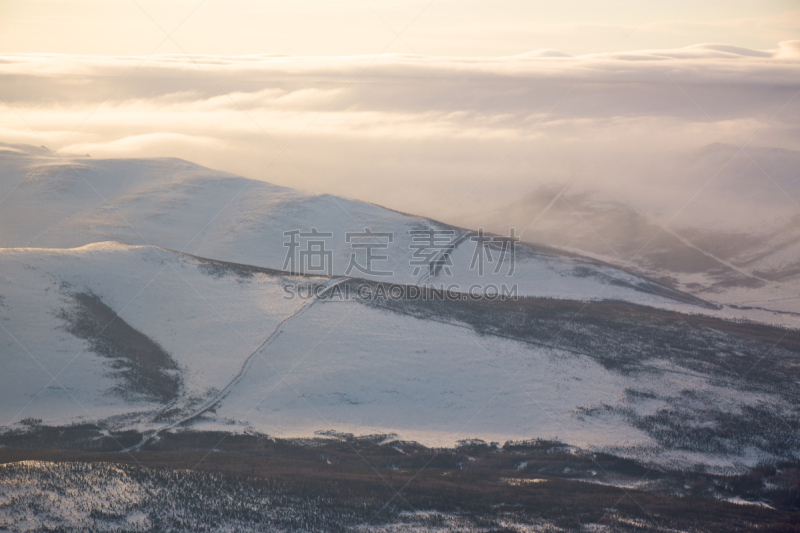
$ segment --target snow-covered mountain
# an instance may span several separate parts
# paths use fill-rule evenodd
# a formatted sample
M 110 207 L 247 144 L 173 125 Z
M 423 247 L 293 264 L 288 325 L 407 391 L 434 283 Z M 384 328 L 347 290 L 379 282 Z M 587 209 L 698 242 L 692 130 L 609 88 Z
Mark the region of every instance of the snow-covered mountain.
M 213 259 L 283 270 L 350 276 L 395 283 L 455 286 L 465 291 L 474 285 L 517 286 L 518 295 L 581 299 L 616 299 L 646 304 L 702 310 L 707 303 L 631 273 L 591 260 L 539 247 L 516 245 L 513 268 L 509 249 L 502 255 L 502 242 L 486 242 L 482 251 L 483 272 L 475 255 L 478 235 L 474 232 L 365 203 L 324 194 L 316 195 L 223 173 L 176 159 L 136 160 L 93 160 L 89 158 L 48 157 L 33 148 L 8 146 L 0 152 L 0 165 L 5 170 L 0 177 L 0 247 L 73 248 L 96 242 L 114 241 L 137 245 L 151 245 Z M 330 252 L 329 269 L 313 270 L 313 265 L 301 264 L 301 253 L 309 248 L 311 241 L 322 241 L 325 250 Z M 368 241 L 386 246 L 372 250 L 371 255 L 387 257 L 370 264 L 372 273 L 349 267 L 354 253 L 358 264 L 366 268 L 366 250 L 357 246 Z M 328 237 L 298 237 L 293 263 L 286 263 L 291 238 L 285 232 L 299 231 L 309 235 L 314 229 Z M 367 230 L 391 235 L 372 238 L 352 237 L 348 243 L 347 233 L 363 233 Z M 435 246 L 426 247 L 426 231 L 435 231 Z M 429 268 L 440 257 L 440 266 Z
M 98 422 L 109 430 L 137 429 L 152 438 L 175 428 L 252 430 L 275 436 L 304 437 L 328 430 L 358 434 L 393 434 L 428 444 L 447 445 L 471 436 L 491 440 L 552 438 L 590 449 L 609 450 L 675 466 L 702 463 L 723 468 L 798 456 L 797 355 L 800 339 L 793 330 L 721 319 L 729 312 L 645 278 L 593 260 L 520 244 L 512 276 L 505 267 L 494 274 L 503 243 L 493 241 L 483 277 L 473 268 L 475 232 L 329 195 L 312 195 L 228 175 L 177 160 L 44 160 L 31 148 L 7 147 L 3 155 L 0 267 L 0 415 L 4 426 Z M 286 271 L 286 230 L 330 232 L 331 272 L 312 276 Z M 352 253 L 363 252 L 346 241 L 345 233 L 367 229 L 392 234 L 392 242 L 377 250 L 393 277 L 346 270 Z M 431 228 L 452 239 L 440 255 L 427 255 L 414 266 L 414 232 Z M 485 297 L 490 284 L 518 284 L 520 299 Z M 455 298 L 436 298 L 432 287 L 452 285 Z M 412 297 L 408 289 L 393 298 L 391 290 L 408 284 L 425 289 Z M 468 288 L 479 285 L 480 299 L 463 296 Z
M 794 457 L 799 422 L 791 384 L 795 381 L 796 334 L 765 326 L 752 326 L 620 303 L 525 298 L 513 303 L 398 299 L 289 298 L 290 287 L 312 283 L 329 288 L 366 282 L 341 278 L 292 276 L 261 268 L 212 261 L 152 247 L 101 243 L 74 249 L 5 249 L 0 252 L 0 317 L 2 416 L 7 427 L 32 419 L 51 425 L 96 421 L 111 430 L 135 429 L 149 433 L 185 427 L 196 429 L 254 430 L 276 436 L 305 438 L 325 429 L 359 434 L 392 433 L 428 444 L 449 445 L 460 439 L 478 436 L 488 440 L 556 438 L 590 449 L 612 450 L 674 465 L 701 462 L 726 468 L 774 457 Z

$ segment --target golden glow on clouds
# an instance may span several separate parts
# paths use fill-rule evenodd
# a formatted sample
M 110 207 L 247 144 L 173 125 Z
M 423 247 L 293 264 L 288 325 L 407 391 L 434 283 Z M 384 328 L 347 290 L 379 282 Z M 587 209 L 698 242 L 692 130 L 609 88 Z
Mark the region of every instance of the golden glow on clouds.
M 622 181 L 606 164 L 700 147 L 713 142 L 746 142 L 758 132 L 754 145 L 800 150 L 799 100 L 781 108 L 800 87 L 800 11 L 795 0 L 652 0 L 579 0 L 563 2 L 518 0 L 270 1 L 230 0 L 27 0 L 0 2 L 0 96 L 10 105 L 0 107 L 0 142 L 41 144 L 95 157 L 175 157 L 288 186 L 335 193 L 436 216 L 435 191 L 466 189 L 481 182 L 473 196 L 478 204 L 503 191 L 516 196 L 540 185 L 532 170 L 550 180 Z M 512 145 L 517 153 L 500 160 Z
M 502 58 L 460 58 L 390 55 L 341 57 L 219 56 L 155 56 L 148 59 L 49 55 L 0 55 L 0 91 L 13 108 L 0 108 L 0 138 L 6 142 L 59 146 L 64 152 L 104 157 L 179 157 L 212 167 L 296 188 L 339 194 L 435 216 L 437 191 L 468 190 L 471 184 L 481 183 L 471 200 L 482 203 L 501 194 L 516 196 L 541 185 L 531 172 L 557 182 L 579 178 L 607 185 L 627 178 L 610 171 L 624 161 L 701 147 L 714 142 L 744 143 L 759 134 L 753 145 L 800 149 L 797 121 L 800 99 L 783 108 L 800 86 L 800 41 L 791 41 L 767 51 L 721 45 L 702 45 L 679 49 L 563 57 L 541 52 Z M 512 157 L 497 161 L 522 139 Z

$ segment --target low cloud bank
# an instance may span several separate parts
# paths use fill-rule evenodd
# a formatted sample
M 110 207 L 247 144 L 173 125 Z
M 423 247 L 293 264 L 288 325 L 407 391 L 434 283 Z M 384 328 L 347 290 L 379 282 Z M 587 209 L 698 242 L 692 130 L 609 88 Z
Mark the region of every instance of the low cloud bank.
M 542 188 L 571 182 L 575 188 L 635 191 L 643 198 L 655 190 L 679 203 L 696 184 L 675 179 L 663 166 L 673 158 L 716 142 L 750 147 L 800 150 L 800 61 L 800 41 L 786 41 L 773 50 L 754 50 L 718 44 L 701 44 L 685 48 L 572 57 L 550 50 L 500 58 L 459 58 L 400 55 L 336 57 L 249 56 L 239 57 L 194 56 L 106 57 L 51 55 L 0 55 L 0 94 L 6 103 L 1 110 L 0 140 L 13 143 L 46 144 L 65 153 L 90 154 L 94 157 L 179 157 L 212 167 L 288 186 L 352 197 L 443 219 L 498 206 Z

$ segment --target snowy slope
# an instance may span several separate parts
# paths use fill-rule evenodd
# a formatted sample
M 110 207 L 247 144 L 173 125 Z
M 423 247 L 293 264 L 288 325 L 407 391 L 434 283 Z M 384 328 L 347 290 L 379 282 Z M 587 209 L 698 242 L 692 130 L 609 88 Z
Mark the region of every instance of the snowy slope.
M 266 270 L 205 260 L 157 248 L 101 243 L 74 249 L 0 249 L 0 349 L 4 371 L 0 377 L 0 411 L 5 427 L 31 417 L 53 425 L 99 420 L 109 428 L 167 431 L 183 424 L 195 429 L 256 430 L 273 436 L 308 437 L 323 429 L 356 433 L 392 433 L 428 444 L 451 445 L 461 438 L 480 437 L 489 440 L 556 438 L 587 448 L 616 450 L 649 459 L 685 465 L 700 461 L 724 467 L 798 453 L 793 438 L 769 425 L 779 416 L 791 429 L 799 424 L 795 402 L 783 381 L 797 379 L 787 360 L 797 352 L 779 330 L 759 329 L 760 337 L 737 332 L 737 325 L 713 323 L 713 328 L 697 328 L 682 318 L 635 306 L 618 314 L 615 302 L 599 314 L 589 309 L 582 316 L 552 300 L 531 301 L 534 323 L 519 322 L 520 310 L 494 307 L 472 311 L 473 302 L 457 303 L 453 314 L 445 309 L 428 313 L 425 301 L 387 309 L 374 302 L 285 298 L 287 284 L 318 283 L 331 289 L 347 279 L 293 277 Z M 130 333 L 121 332 L 85 304 L 98 301 L 148 340 L 150 353 L 163 351 L 162 377 L 169 394 L 147 396 L 148 382 L 131 370 Z M 721 355 L 749 363 L 777 340 L 770 357 L 745 379 L 733 359 L 696 359 L 702 348 L 714 344 Z M 689 443 L 676 440 L 691 428 L 720 426 L 719 434 L 701 435 Z M 480 325 L 511 319 L 504 336 Z M 730 441 L 737 424 L 753 424 L 753 431 Z M 673 424 L 665 437 L 659 421 L 665 415 Z M 623 317 L 616 322 L 601 322 L 616 313 Z M 767 430 L 753 423 L 753 417 L 765 421 Z M 658 339 L 652 327 L 668 336 Z
M 509 259 L 497 270 L 502 246 L 494 241 L 486 251 L 483 275 L 476 267 L 474 232 L 356 201 L 300 192 L 207 169 L 176 159 L 95 161 L 87 157 L 43 158 L 43 149 L 7 146 L 0 153 L 0 356 L 0 425 L 16 427 L 33 418 L 54 426 L 92 420 L 112 430 L 138 429 L 152 435 L 177 428 L 253 430 L 275 436 L 306 437 L 325 430 L 388 434 L 442 446 L 473 436 L 491 440 L 558 438 L 571 444 L 684 465 L 702 462 L 723 467 L 797 455 L 796 357 L 800 341 L 794 331 L 711 319 L 738 315 L 733 308 L 715 309 L 704 301 L 604 263 L 542 247 L 518 246 L 512 274 Z M 530 298 L 436 301 L 401 299 L 388 301 L 334 298 L 339 290 L 392 284 L 450 288 L 459 293 L 491 294 L 504 288 Z M 330 276 L 286 273 L 286 230 L 332 232 L 324 242 L 332 257 Z M 374 268 L 393 271 L 392 277 L 355 271 L 344 277 L 354 250 L 345 234 L 366 229 L 393 235 Z M 447 245 L 416 262 L 413 232 L 430 229 L 447 233 Z M 295 296 L 299 288 L 318 287 L 317 298 Z
M 510 257 L 496 274 L 494 268 L 500 260 L 496 249 L 482 277 L 473 261 L 476 244 L 472 233 L 431 220 L 399 213 L 369 204 L 327 195 L 315 195 L 226 174 L 176 159 L 134 160 L 94 160 L 84 157 L 42 159 L 41 154 L 30 148 L 6 147 L 0 150 L 0 198 L 5 198 L 0 211 L 0 247 L 74 248 L 95 242 L 116 241 L 139 245 L 152 245 L 214 259 L 278 269 L 288 268 L 285 232 L 294 230 L 328 232 L 333 236 L 323 239 L 331 254 L 331 274 L 347 273 L 352 253 L 363 266 L 365 250 L 355 249 L 346 241 L 347 232 L 389 232 L 393 238 L 387 249 L 374 250 L 374 255 L 388 255 L 387 259 L 374 262 L 373 269 L 393 273 L 387 277 L 352 270 L 350 275 L 404 284 L 456 285 L 465 292 L 471 285 L 517 286 L 518 294 L 577 299 L 616 299 L 675 308 L 701 309 L 703 303 L 637 276 L 594 261 L 568 256 L 548 250 L 519 246 L 513 276 L 508 276 Z M 445 232 L 443 248 L 452 241 L 451 268 L 438 270 L 434 277 L 414 259 L 416 237 L 409 232 L 430 229 Z M 312 239 L 301 239 L 298 254 Z M 302 269 L 299 259 L 293 270 Z
M 151 247 L 134 247 L 113 243 L 103 243 L 72 250 L 3 249 L 0 253 L 0 279 L 3 376 L 3 424 L 25 407 L 24 415 L 58 423 L 81 418 L 96 419 L 163 407 L 141 392 L 135 374 L 125 385 L 133 394 L 114 394 L 114 387 L 121 383 L 115 372 L 125 360 L 124 350 L 131 343 L 128 337 L 104 339 L 110 350 L 91 344 L 91 339 L 102 332 L 113 333 L 109 318 L 101 318 L 100 325 L 85 339 L 71 327 L 81 310 L 74 295 L 94 295 L 134 329 L 149 337 L 171 357 L 181 379 L 172 396 L 180 407 L 225 386 L 267 332 L 295 309 L 299 303 L 282 299 L 283 291 L 275 276 L 257 273 L 245 278 L 211 269 L 200 261 Z

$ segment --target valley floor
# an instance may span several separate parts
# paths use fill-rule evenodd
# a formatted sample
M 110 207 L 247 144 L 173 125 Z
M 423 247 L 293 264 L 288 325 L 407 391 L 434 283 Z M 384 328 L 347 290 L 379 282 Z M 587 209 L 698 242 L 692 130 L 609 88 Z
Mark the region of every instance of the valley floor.
M 560 443 L 544 441 L 510 442 L 502 446 L 475 440 L 461 442 L 457 448 L 433 449 L 383 436 L 358 438 L 343 434 L 302 441 L 276 440 L 264 436 L 184 431 L 166 434 L 160 440 L 132 453 L 105 451 L 138 438 L 133 434 L 97 438 L 95 428 L 53 428 L 2 436 L 0 452 L 0 529 L 11 531 L 363 531 L 473 532 L 586 531 L 681 531 L 690 532 L 796 531 L 800 522 L 800 463 L 757 469 L 743 476 L 719 476 L 649 469 L 633 461 L 602 454 L 587 454 Z M 32 445 L 52 447 L 31 449 Z

